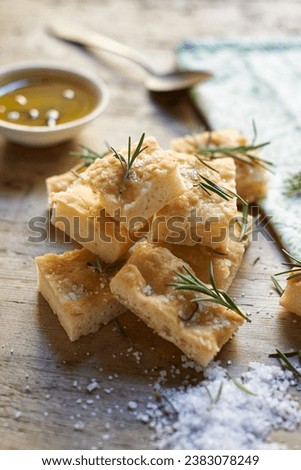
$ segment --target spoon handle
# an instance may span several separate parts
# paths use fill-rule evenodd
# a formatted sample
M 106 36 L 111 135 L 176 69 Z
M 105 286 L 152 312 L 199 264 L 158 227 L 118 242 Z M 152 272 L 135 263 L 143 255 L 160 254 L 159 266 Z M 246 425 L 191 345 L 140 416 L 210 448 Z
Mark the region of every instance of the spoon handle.
M 58 22 L 48 26 L 48 32 L 55 37 L 78 44 L 87 48 L 97 48 L 107 52 L 113 53 L 128 59 L 144 68 L 148 73 L 157 74 L 150 64 L 148 58 L 139 52 L 119 42 L 97 32 L 90 31 L 75 25 L 71 25 L 67 23 Z

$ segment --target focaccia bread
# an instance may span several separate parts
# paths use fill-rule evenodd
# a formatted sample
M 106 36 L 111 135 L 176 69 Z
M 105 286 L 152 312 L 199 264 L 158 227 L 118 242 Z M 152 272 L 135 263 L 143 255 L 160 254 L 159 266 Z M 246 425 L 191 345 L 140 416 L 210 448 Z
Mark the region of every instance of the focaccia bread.
M 282 295 L 280 299 L 280 303 L 285 309 L 298 315 L 301 315 L 301 274 L 300 276 L 287 280 L 286 286 Z M 293 273 L 295 271 L 292 271 L 292 275 Z
M 191 136 L 189 135 L 172 140 L 171 145 L 172 149 L 178 152 L 183 152 L 193 154 L 200 148 L 208 146 L 221 147 L 236 147 L 249 145 L 248 139 L 237 130 L 228 129 L 202 133 Z M 246 157 L 244 162 L 235 158 L 236 170 L 236 183 L 237 193 L 245 200 L 250 203 L 255 201 L 265 196 L 267 189 L 267 171 L 261 166 L 256 163 L 252 164 L 251 160 Z M 247 153 L 258 156 L 253 150 Z
M 209 265 L 212 261 L 215 276 L 215 280 L 218 288 L 227 291 L 232 283 L 236 275 L 242 261 L 245 250 L 245 244 L 242 242 L 238 242 L 230 240 L 229 243 L 229 250 L 228 254 L 221 254 L 213 250 L 212 248 L 199 244 L 192 246 L 179 245 L 168 243 L 159 243 L 159 245 L 169 249 L 175 256 L 181 259 L 190 266 L 198 278 L 202 281 L 209 284 L 210 283 L 209 272 Z
M 112 279 L 110 283 L 111 290 L 116 299 L 139 317 L 158 334 L 178 346 L 183 352 L 203 366 L 207 365 L 215 356 L 221 348 L 232 336 L 235 331 L 243 322 L 243 318 L 236 313 L 220 305 L 206 302 L 193 302 L 193 298 L 200 296 L 194 292 L 182 290 L 178 291 L 168 284 L 174 282 L 177 278 L 175 272 L 183 272 L 184 262 L 172 254 L 168 249 L 161 247 L 156 247 L 146 242 L 138 244 L 137 248 L 131 256 L 128 261 Z
M 207 192 L 201 187 L 195 185 L 200 181 L 205 183 L 201 176 L 207 178 L 214 183 L 235 193 L 236 189 L 235 178 L 235 165 L 232 158 L 214 160 L 211 164 L 212 169 L 207 168 L 192 155 L 174 153 L 173 157 L 180 163 L 181 173 L 184 178 L 189 189 L 176 198 L 155 214 L 151 229 L 151 238 L 152 242 L 162 241 L 166 243 L 170 243 L 193 246 L 200 243 L 213 248 L 221 253 L 227 253 L 229 248 L 229 225 L 235 218 L 237 214 L 237 208 L 236 197 L 231 197 L 227 200 L 214 192 Z
M 51 222 L 58 228 L 66 233 L 74 240 L 92 252 L 96 254 L 105 262 L 112 263 L 125 254 L 137 239 L 135 234 L 130 235 L 126 228 L 106 213 L 103 207 L 103 200 L 100 193 L 94 190 L 91 186 L 84 184 L 80 181 L 75 185 L 71 185 L 66 191 L 50 194 L 50 206 L 52 207 Z
M 149 137 L 144 139 L 142 147 L 144 148 L 135 160 L 129 172 L 129 177 L 125 180 L 125 166 L 112 154 L 108 154 L 101 159 L 97 159 L 81 174 L 80 183 L 91 187 L 100 194 L 103 206 L 108 214 L 122 223 L 130 232 L 136 218 L 143 218 L 144 222 L 152 217 L 154 213 L 166 205 L 169 201 L 178 196 L 186 190 L 186 186 L 180 172 L 178 163 L 170 156 L 169 152 L 161 150 L 155 138 Z M 127 159 L 128 149 L 122 149 L 117 153 Z M 132 145 L 132 154 L 138 144 L 137 143 Z
M 162 207 L 173 198 L 182 193 L 186 188 L 184 180 L 180 173 L 178 162 L 173 159 L 168 152 L 163 152 L 154 138 L 148 137 L 144 142 L 145 149 L 136 159 L 128 180 L 124 183 L 124 170 L 118 159 L 109 154 L 100 159 L 96 159 L 69 187 L 67 183 L 72 179 L 69 173 L 48 182 L 48 187 L 54 189 L 49 196 L 50 206 L 53 210 L 51 220 L 54 225 L 68 234 L 73 239 L 97 255 L 106 262 L 113 262 L 125 253 L 135 241 L 145 233 L 145 228 L 149 223 L 149 218 L 158 208 Z M 57 187 L 61 184 L 68 186 L 64 191 L 56 192 Z M 125 190 L 120 194 L 121 189 Z
M 97 264 L 95 255 L 83 248 L 67 252 L 59 255 L 51 253 L 36 258 L 36 264 L 38 275 L 38 282 L 39 290 L 57 316 L 71 341 L 77 340 L 81 336 L 97 331 L 101 325 L 106 324 L 114 318 L 126 310 L 112 295 L 109 286 L 110 279 L 116 274 L 118 267 L 110 269 L 104 267 L 102 273 L 88 263 Z

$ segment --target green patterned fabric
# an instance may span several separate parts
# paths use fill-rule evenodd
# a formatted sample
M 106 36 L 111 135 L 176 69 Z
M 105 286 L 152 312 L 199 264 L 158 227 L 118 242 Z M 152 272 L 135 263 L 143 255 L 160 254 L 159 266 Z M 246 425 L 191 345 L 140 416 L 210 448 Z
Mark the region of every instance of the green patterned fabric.
M 283 183 L 286 178 L 301 171 L 301 38 L 294 37 L 275 40 L 255 41 L 225 41 L 193 40 L 182 43 L 177 52 L 178 60 L 181 67 L 187 69 L 199 68 L 212 71 L 215 77 L 195 89 L 195 98 L 202 108 L 213 128 L 238 128 L 252 139 L 252 120 L 255 120 L 258 135 L 257 144 L 268 140 L 272 143 L 261 151 L 262 158 L 273 161 L 275 165 L 275 174 L 270 176 L 268 196 L 260 203 L 267 214 L 272 216 L 272 221 L 284 247 L 292 254 L 301 258 L 301 197 L 289 198 L 283 195 Z

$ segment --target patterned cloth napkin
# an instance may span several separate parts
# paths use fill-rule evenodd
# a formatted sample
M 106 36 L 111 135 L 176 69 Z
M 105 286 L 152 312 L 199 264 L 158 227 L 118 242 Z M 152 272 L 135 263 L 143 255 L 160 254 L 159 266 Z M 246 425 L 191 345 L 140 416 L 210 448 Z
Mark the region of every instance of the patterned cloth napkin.
M 214 78 L 195 89 L 195 98 L 210 122 L 213 128 L 238 128 L 252 139 L 252 120 L 256 122 L 257 134 L 257 143 L 271 141 L 262 151 L 260 156 L 275 163 L 275 174 L 270 175 L 268 196 L 260 203 L 266 214 L 271 215 L 274 227 L 284 247 L 293 255 L 301 259 L 301 196 L 289 197 L 283 195 L 285 179 L 301 171 L 301 38 L 292 37 L 274 40 L 254 41 L 229 41 L 191 40 L 180 44 L 177 54 L 180 67 L 187 69 L 200 68 L 214 72 Z

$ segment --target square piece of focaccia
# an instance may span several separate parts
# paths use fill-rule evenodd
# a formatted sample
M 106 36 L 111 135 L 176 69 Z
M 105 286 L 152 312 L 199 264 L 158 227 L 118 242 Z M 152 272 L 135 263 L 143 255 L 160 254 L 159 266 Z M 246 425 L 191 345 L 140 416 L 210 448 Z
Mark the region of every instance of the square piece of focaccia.
M 234 312 L 220 305 L 206 302 L 193 302 L 194 298 L 202 295 L 191 291 L 178 291 L 172 286 L 167 285 L 177 280 L 176 272 L 183 272 L 183 261 L 174 256 L 168 249 L 161 247 L 155 247 L 145 241 L 139 245 L 127 262 L 113 278 L 110 283 L 111 291 L 118 301 L 131 310 L 159 335 L 178 346 L 183 352 L 203 366 L 208 364 L 243 322 L 243 318 Z
M 135 160 L 129 172 L 128 178 L 125 178 L 125 164 L 120 162 L 112 153 L 105 156 L 101 159 L 97 159 L 81 174 L 80 183 L 91 187 L 99 193 L 103 206 L 108 214 L 120 222 L 130 231 L 146 223 L 154 214 L 171 200 L 178 196 L 186 190 L 186 186 L 180 172 L 178 162 L 173 159 L 168 152 L 162 150 L 154 137 L 146 137 L 141 146 L 141 152 Z M 119 150 L 118 154 L 127 160 L 128 148 Z M 136 149 L 138 143 L 131 145 L 131 156 Z M 75 181 L 74 185 L 79 184 Z
M 98 265 L 95 255 L 83 248 L 83 249 L 66 252 L 60 255 L 51 253 L 36 258 L 39 290 L 57 316 L 71 341 L 77 340 L 81 336 L 97 331 L 101 325 L 105 324 L 126 310 L 112 295 L 109 286 L 110 281 L 119 268 L 103 266 L 103 272 L 99 272 L 93 265 Z
M 68 187 L 77 180 L 81 172 L 85 170 L 85 168 L 82 164 L 78 164 L 68 171 L 58 175 L 49 176 L 46 180 L 46 185 L 48 196 L 49 194 L 67 190 Z
M 230 130 L 220 130 L 202 133 L 191 136 L 188 135 L 182 138 L 173 139 L 171 143 L 172 149 L 178 152 L 183 152 L 193 154 L 197 152 L 202 148 L 206 148 L 207 146 L 232 148 L 249 145 L 248 139 L 238 131 L 229 129 Z M 245 163 L 239 159 L 235 159 L 236 169 L 236 183 L 237 193 L 245 200 L 250 203 L 255 201 L 265 196 L 267 189 L 267 173 L 266 169 L 254 162 L 248 158 L 238 154 L 239 158 L 245 158 Z M 256 152 L 250 151 L 249 153 L 256 156 Z
M 129 234 L 128 230 L 117 221 L 109 216 L 105 211 L 103 207 L 103 200 L 101 194 L 91 186 L 83 184 L 80 179 L 77 183 L 72 185 L 65 191 L 50 194 L 50 206 L 52 207 L 51 222 L 58 228 L 69 235 L 71 238 L 92 252 L 96 254 L 105 262 L 112 263 L 125 254 L 137 239 L 135 233 Z
M 229 254 L 222 254 L 215 252 L 212 248 L 199 244 L 192 246 L 179 245 L 168 243 L 159 243 L 159 245 L 169 249 L 175 256 L 181 259 L 190 266 L 198 278 L 205 283 L 210 284 L 209 269 L 210 261 L 212 263 L 217 287 L 226 291 L 228 290 L 236 275 L 242 261 L 245 250 L 245 246 L 244 242 L 234 241 L 230 240 L 229 245 Z
M 211 247 L 221 253 L 228 253 L 230 223 L 234 223 L 237 212 L 237 204 L 236 197 L 231 197 L 227 200 L 215 192 L 208 190 L 208 191 L 197 185 L 198 182 L 207 183 L 200 177 L 204 176 L 214 183 L 235 193 L 236 189 L 235 178 L 235 165 L 232 158 L 214 160 L 210 164 L 212 169 L 207 168 L 193 155 L 183 154 L 172 152 L 173 156 L 180 164 L 181 172 L 189 189 L 168 204 L 155 214 L 151 228 L 151 238 L 152 242 L 162 241 L 166 243 L 170 243 L 193 246 L 200 243 Z
M 301 315 L 301 273 L 299 278 L 299 276 L 295 278 L 287 280 L 286 286 L 284 291 L 280 299 L 280 303 L 285 309 L 298 315 Z M 294 272 L 292 270 L 292 275 Z

